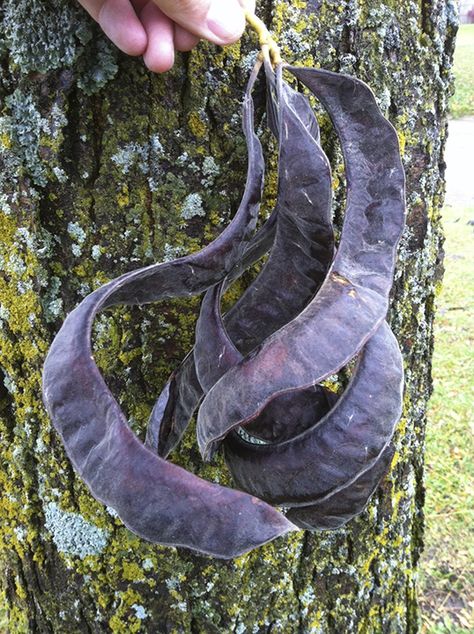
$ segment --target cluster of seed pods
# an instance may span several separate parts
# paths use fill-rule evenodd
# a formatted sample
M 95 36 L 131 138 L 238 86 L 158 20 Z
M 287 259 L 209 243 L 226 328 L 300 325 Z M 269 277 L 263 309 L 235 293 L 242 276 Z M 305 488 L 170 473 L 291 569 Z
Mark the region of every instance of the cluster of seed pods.
M 297 528 L 316 530 L 337 528 L 362 511 L 389 466 L 393 453 L 391 440 L 401 412 L 403 377 L 402 362 L 397 343 L 385 320 L 397 246 L 404 224 L 404 174 L 395 130 L 381 113 L 369 88 L 358 79 L 324 70 L 266 65 L 268 94 L 267 122 L 279 145 L 278 195 L 275 209 L 261 228 L 255 231 L 264 178 L 264 163 L 261 145 L 254 131 L 252 89 L 260 67 L 258 63 L 250 78 L 243 104 L 243 126 L 248 149 L 248 170 L 244 195 L 235 217 L 218 238 L 196 254 L 126 273 L 90 294 L 68 316 L 53 343 L 45 363 L 43 383 L 45 404 L 74 466 L 96 499 L 115 509 L 122 520 L 136 534 L 156 543 L 185 547 L 220 558 L 232 558 Z M 143 303 L 205 293 L 196 330 L 195 346 L 167 382 L 151 414 L 145 445 L 136 437 L 92 359 L 91 330 L 96 313 L 114 305 Z M 336 250 L 331 217 L 331 170 L 321 146 L 318 123 L 308 99 L 283 81 L 285 69 L 317 97 L 330 116 L 343 150 L 347 183 L 347 206 L 340 240 Z M 197 409 L 197 442 L 205 460 L 222 447 L 236 490 L 205 481 L 168 461 L 167 456 L 177 444 Z M 227 286 L 269 251 L 268 259 L 252 284 L 225 315 L 221 314 L 220 299 Z M 321 384 L 346 366 L 352 360 L 356 361 L 348 387 L 339 397 Z

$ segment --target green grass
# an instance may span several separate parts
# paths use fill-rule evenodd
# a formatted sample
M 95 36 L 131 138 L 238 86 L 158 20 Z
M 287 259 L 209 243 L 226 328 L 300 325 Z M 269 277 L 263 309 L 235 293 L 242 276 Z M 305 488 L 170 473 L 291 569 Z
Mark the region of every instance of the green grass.
M 467 224 L 474 221 L 474 208 L 467 209 L 447 205 L 442 213 L 446 238 L 445 274 L 442 292 L 439 298 L 435 329 L 435 351 L 433 361 L 434 392 L 430 405 L 426 444 L 426 521 L 425 550 L 421 565 L 420 595 L 424 634 L 447 634 L 474 633 L 474 342 L 474 225 Z M 451 115 L 455 118 L 474 114 L 474 25 L 461 25 L 458 35 L 454 63 L 456 91 L 451 101 Z
M 446 239 L 445 274 L 443 289 L 439 298 L 435 332 L 435 352 L 433 362 L 434 393 L 430 405 L 426 452 L 426 523 L 425 550 L 421 570 L 421 598 L 425 633 L 433 634 L 454 634 L 460 632 L 474 632 L 474 418 L 474 225 L 467 224 L 474 219 L 474 208 L 462 209 L 446 206 L 443 216 Z
M 467 24 L 460 27 L 457 38 L 454 61 L 455 89 L 455 93 L 450 102 L 451 117 L 458 118 L 463 116 L 474 115 L 474 24 Z

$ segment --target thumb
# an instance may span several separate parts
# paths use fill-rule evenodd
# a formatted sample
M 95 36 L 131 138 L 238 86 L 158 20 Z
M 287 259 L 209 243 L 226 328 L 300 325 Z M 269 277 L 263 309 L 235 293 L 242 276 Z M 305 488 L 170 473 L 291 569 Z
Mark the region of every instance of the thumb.
M 230 44 L 238 40 L 244 31 L 245 25 L 244 3 L 248 10 L 253 10 L 255 4 L 254 0 L 247 2 L 243 0 L 154 0 L 160 9 L 175 22 L 188 31 L 199 37 L 220 45 Z

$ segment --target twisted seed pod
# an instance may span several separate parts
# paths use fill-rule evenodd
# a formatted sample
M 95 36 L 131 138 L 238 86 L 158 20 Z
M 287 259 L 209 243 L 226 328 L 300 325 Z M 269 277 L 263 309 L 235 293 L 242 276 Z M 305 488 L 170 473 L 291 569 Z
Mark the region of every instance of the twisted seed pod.
M 394 448 L 388 445 L 400 415 L 403 375 L 401 356 L 396 342 L 387 325 L 383 324 L 366 345 L 350 385 L 341 399 L 322 420 L 317 421 L 330 408 L 316 389 L 293 391 L 272 400 L 257 419 L 261 427 L 268 427 L 279 432 L 272 444 L 255 444 L 233 432 L 225 440 L 225 456 L 237 486 L 270 502 L 294 507 L 287 516 L 295 523 L 306 528 L 319 529 L 340 526 L 364 508 L 389 464 Z M 222 284 L 207 293 L 202 307 L 196 335 L 196 349 L 206 361 L 208 388 L 242 358 L 233 343 L 222 321 L 219 309 Z M 286 414 L 288 430 L 293 431 L 293 438 L 287 439 L 275 424 L 274 416 Z M 295 428 L 294 416 L 303 414 L 304 421 Z M 216 364 L 216 351 L 221 350 Z M 313 424 L 307 423 L 313 414 Z M 282 398 L 287 406 L 282 408 Z
M 259 276 L 225 317 L 225 325 L 239 351 L 248 352 L 273 332 L 296 316 L 314 295 L 322 283 L 333 257 L 334 241 L 331 218 L 331 177 L 329 163 L 320 145 L 319 126 L 307 98 L 289 87 L 281 78 L 275 83 L 272 70 L 267 68 L 270 91 L 273 115 L 270 120 L 275 135 L 279 140 L 279 191 L 275 210 L 252 242 L 243 259 L 228 276 L 229 282 L 243 271 L 268 243 L 270 235 L 274 240 L 270 256 Z M 164 455 L 173 447 L 186 427 L 203 393 L 213 385 L 206 373 L 215 374 L 215 357 L 209 352 L 196 350 L 189 354 L 177 372 L 171 378 L 153 410 L 148 427 L 148 442 L 156 449 L 158 444 L 156 429 L 161 426 L 163 440 L 160 444 Z M 197 338 L 206 345 L 212 345 L 213 335 L 204 331 L 200 337 L 198 325 Z M 272 434 L 281 426 L 275 418 Z M 220 356 L 217 367 L 223 367 L 224 357 Z M 259 433 L 265 438 L 266 430 L 263 424 Z
M 331 173 L 328 160 L 320 145 L 319 128 L 310 104 L 304 96 L 296 92 L 283 82 L 280 75 L 278 83 L 279 125 L 279 163 L 277 205 L 277 223 L 275 239 L 268 259 L 260 274 L 225 317 L 224 322 L 234 344 L 245 355 L 275 331 L 299 314 L 321 286 L 334 256 L 334 237 L 331 216 Z
M 331 118 L 341 141 L 346 166 L 347 188 L 347 209 L 340 244 L 330 271 L 317 295 L 299 315 L 267 339 L 224 375 L 205 397 L 198 413 L 197 438 L 203 457 L 209 459 L 222 441 L 232 429 L 255 421 L 267 405 L 280 394 L 308 388 L 320 382 L 347 364 L 377 330 L 387 311 L 389 293 L 392 281 L 396 249 L 404 224 L 404 174 L 400 159 L 398 140 L 394 129 L 381 113 L 369 88 L 357 79 L 325 71 L 287 67 L 293 74 L 310 88 L 323 103 Z
M 238 487 L 271 503 L 286 506 L 304 506 L 322 500 L 346 487 L 374 466 L 389 443 L 401 414 L 403 379 L 402 361 L 397 343 L 387 324 L 383 323 L 367 343 L 355 369 L 350 383 L 343 395 L 326 415 L 307 430 L 287 441 L 261 445 L 249 443 L 235 433 L 230 433 L 225 442 L 226 460 Z
M 388 470 L 394 454 L 394 447 L 390 443 L 371 468 L 364 472 L 352 483 L 312 505 L 290 509 L 286 517 L 302 529 L 313 530 L 333 530 L 339 528 L 364 510 L 383 477 Z
M 346 215 L 340 245 L 334 261 L 330 209 L 330 171 L 319 141 L 319 128 L 306 99 L 283 83 L 281 65 L 275 78 L 267 65 L 269 125 L 279 140 L 279 186 L 277 207 L 267 223 L 252 237 L 262 188 L 263 160 L 260 145 L 253 131 L 253 106 L 250 93 L 257 71 L 252 74 L 244 102 L 244 128 L 250 158 L 244 197 L 235 218 L 219 238 L 197 254 L 123 275 L 89 295 L 68 317 L 51 347 L 44 369 L 44 400 L 74 465 L 96 498 L 115 508 L 125 524 L 142 537 L 164 544 L 181 545 L 222 558 L 234 557 L 298 527 L 313 529 L 336 528 L 364 509 L 394 454 L 390 441 L 401 410 L 402 366 L 398 345 L 384 320 L 393 273 L 395 250 L 403 226 L 404 206 L 404 179 L 395 132 L 381 114 L 368 87 L 355 79 L 319 70 L 286 67 L 313 91 L 329 112 L 343 147 L 348 187 Z M 198 416 L 198 440 L 203 455 L 208 459 L 222 441 L 233 478 L 245 493 L 208 483 L 157 456 L 135 437 L 92 359 L 90 341 L 92 321 L 99 311 L 115 304 L 139 304 L 165 298 L 206 292 L 196 330 L 196 346 L 165 387 L 152 413 L 146 444 L 165 456 L 179 439 L 202 394 L 207 392 Z M 219 310 L 223 289 L 273 244 L 270 256 L 260 275 L 223 319 Z M 339 400 L 317 383 L 359 355 L 350 384 Z M 239 435 L 235 430 L 242 425 L 263 442 Z M 265 502 L 291 507 L 286 518 Z
M 300 514 L 300 509 L 292 509 L 287 516 L 293 522 L 306 528 L 320 529 L 339 526 L 363 510 L 390 462 L 394 447 L 387 448 L 401 412 L 403 377 L 402 361 L 397 342 L 385 322 L 366 345 L 349 386 L 340 399 L 323 419 L 317 421 L 329 408 L 330 403 L 317 391 L 292 392 L 287 395 L 284 409 L 290 430 L 296 430 L 290 440 L 268 444 L 250 443 L 233 431 L 224 442 L 226 460 L 237 486 L 272 503 L 290 506 L 305 505 Z M 196 350 L 203 344 L 207 346 L 207 353 L 216 358 L 217 351 L 222 350 L 214 367 L 216 374 L 207 376 L 214 382 L 242 358 L 228 337 L 222 322 L 219 309 L 221 283 L 206 294 L 200 317 L 207 324 L 206 335 L 200 343 L 197 329 Z M 271 417 L 275 410 L 280 416 L 283 403 L 277 399 L 263 411 L 272 426 Z M 295 426 L 294 418 L 300 414 L 304 420 Z M 317 503 L 309 508 L 308 503 Z
M 293 525 L 268 504 L 247 494 L 207 482 L 164 460 L 145 447 L 131 431 L 119 406 L 107 387 L 92 357 L 90 338 L 93 319 L 99 311 L 115 304 L 144 303 L 167 297 L 176 297 L 200 293 L 226 275 L 241 256 L 244 245 L 255 225 L 262 188 L 263 162 L 260 144 L 253 130 L 253 106 L 250 95 L 256 73 L 251 77 L 244 104 L 244 127 L 249 153 L 248 177 L 242 203 L 233 221 L 215 241 L 198 253 L 167 263 L 155 265 L 123 275 L 92 293 L 68 316 L 52 345 L 44 366 L 43 387 L 45 404 L 75 468 L 96 498 L 115 509 L 125 524 L 137 534 L 151 541 L 172 545 L 183 545 L 201 552 L 224 558 L 234 557 L 294 529 Z

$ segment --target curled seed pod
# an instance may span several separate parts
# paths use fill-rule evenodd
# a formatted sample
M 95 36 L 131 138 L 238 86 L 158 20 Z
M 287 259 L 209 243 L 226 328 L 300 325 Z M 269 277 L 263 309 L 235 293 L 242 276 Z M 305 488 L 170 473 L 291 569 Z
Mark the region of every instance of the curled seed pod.
M 312 505 L 290 509 L 286 516 L 290 520 L 300 528 L 308 530 L 333 530 L 341 527 L 354 517 L 362 512 L 388 470 L 394 454 L 394 448 L 391 443 L 382 453 L 380 457 L 371 468 L 366 471 L 348 486 L 332 494 Z
M 165 458 L 179 442 L 191 418 L 203 395 L 203 391 L 196 374 L 194 352 L 192 349 L 179 366 L 172 374 L 162 391 L 151 413 L 147 428 L 146 446 Z M 273 212 L 270 217 L 252 238 L 242 258 L 234 267 L 227 279 L 235 279 L 256 262 L 267 252 L 273 242 L 276 228 L 276 213 Z
M 334 241 L 331 218 L 331 176 L 329 163 L 320 145 L 319 128 L 312 109 L 306 97 L 290 88 L 279 76 L 276 83 L 272 71 L 267 68 L 273 115 L 270 119 L 275 136 L 279 139 L 279 180 L 277 205 L 269 220 L 256 235 L 244 257 L 228 277 L 229 282 L 240 274 L 255 255 L 261 255 L 261 245 L 266 244 L 275 224 L 276 234 L 269 258 L 258 277 L 224 318 L 226 328 L 239 351 L 246 353 L 299 313 L 320 287 L 334 254 Z M 214 333 L 204 331 L 198 338 L 204 348 L 198 347 L 187 357 L 158 400 L 151 416 L 148 428 L 150 446 L 157 446 L 157 427 L 179 433 L 168 433 L 162 444 L 164 456 L 178 440 L 188 423 L 202 395 L 199 385 L 205 386 L 204 393 L 213 385 L 206 373 L 214 376 L 216 368 L 223 368 L 224 359 L 219 348 L 215 359 L 204 346 L 215 344 Z M 286 426 L 275 421 L 268 431 L 273 437 L 276 429 Z M 198 325 L 197 332 L 208 323 L 211 328 L 211 320 L 201 319 Z M 267 425 L 261 425 L 259 434 L 266 438 Z M 197 373 L 191 366 L 198 363 Z
M 233 221 L 217 239 L 200 252 L 171 262 L 151 266 L 123 275 L 92 293 L 68 316 L 52 345 L 44 366 L 43 382 L 44 400 L 52 420 L 62 439 L 68 455 L 77 471 L 97 499 L 114 508 L 125 524 L 137 534 L 151 541 L 172 545 L 183 546 L 218 557 L 229 558 L 243 553 L 295 528 L 284 516 L 264 502 L 244 493 L 207 482 L 164 460 L 145 447 L 131 431 L 119 406 L 107 387 L 92 357 L 90 338 L 94 317 L 102 309 L 117 304 L 140 304 L 164 298 L 190 295 L 202 292 L 230 271 L 243 252 L 243 243 L 255 225 L 262 185 L 263 163 L 260 145 L 253 131 L 253 114 L 250 92 L 254 79 L 252 75 L 244 105 L 244 127 L 249 150 L 249 166 L 247 182 L 242 203 Z
M 279 133 L 279 161 L 277 203 L 277 225 L 275 239 L 268 260 L 257 278 L 223 319 L 232 340 L 240 352 L 246 354 L 267 337 L 301 312 L 320 287 L 334 256 L 334 239 L 331 215 L 331 172 L 329 162 L 319 143 L 319 127 L 310 104 L 304 96 L 294 91 L 284 82 L 280 73 L 277 82 Z
M 306 506 L 311 503 L 320 501 L 345 488 L 374 466 L 392 438 L 395 426 L 401 416 L 403 383 L 403 371 L 401 355 L 396 340 L 387 324 L 383 322 L 377 331 L 368 341 L 358 362 L 349 385 L 332 409 L 312 427 L 289 440 L 264 445 L 249 443 L 233 431 L 224 442 L 226 460 L 237 486 L 271 503 L 286 506 Z
M 220 310 L 220 302 L 225 282 L 222 282 L 206 293 L 202 303 L 196 331 L 195 349 L 196 369 L 204 391 L 207 392 L 228 370 L 239 362 L 243 357 L 234 345 L 223 322 Z M 328 411 L 338 397 L 321 386 L 315 386 L 310 389 L 279 395 L 264 409 L 255 421 L 259 433 L 257 439 L 262 440 L 267 432 L 272 435 L 272 440 L 282 441 L 297 435 L 310 427 Z M 257 437 L 252 436 L 253 443 Z M 258 477 L 252 469 L 253 476 Z
M 259 426 L 275 429 L 275 418 L 284 414 L 295 437 L 288 440 L 266 444 L 252 442 L 232 432 L 224 442 L 226 460 L 237 486 L 272 503 L 299 507 L 290 511 L 288 516 L 298 525 L 314 529 L 335 528 L 363 510 L 389 464 L 394 449 L 387 447 L 401 412 L 403 376 L 401 356 L 396 341 L 385 323 L 366 345 L 349 387 L 340 400 L 322 420 L 315 422 L 330 408 L 321 387 L 316 386 L 311 390 L 293 391 L 271 401 L 258 418 Z M 232 341 L 221 319 L 219 307 L 223 283 L 206 293 L 197 327 L 195 353 L 200 380 L 205 391 L 242 358 Z M 302 413 L 304 422 L 294 431 L 294 416 Z
M 292 392 L 284 396 L 289 429 L 294 429 L 293 417 L 302 413 L 304 420 L 303 426 L 298 420 L 297 430 L 303 432 L 287 441 L 267 444 L 250 442 L 233 431 L 224 442 L 226 462 L 238 487 L 272 503 L 287 506 L 305 505 L 302 512 L 307 529 L 312 516 L 312 528 L 320 529 L 340 525 L 363 510 L 389 464 L 392 453 L 387 447 L 401 412 L 403 381 L 402 361 L 397 342 L 385 322 L 366 345 L 349 386 L 343 395 L 322 420 L 316 421 L 329 407 L 328 401 L 323 401 L 322 387 L 316 386 L 314 392 Z M 200 315 L 210 327 L 197 329 L 196 350 L 203 345 L 213 360 L 219 355 L 218 363 L 213 363 L 205 375 L 213 383 L 241 358 L 227 335 L 218 311 L 222 283 L 206 294 Z M 275 408 L 280 416 L 283 403 L 276 399 L 263 412 L 270 421 Z M 297 512 L 291 511 L 290 520 L 299 525 Z M 311 413 L 316 414 L 309 430 Z M 311 502 L 317 502 L 310 509 L 307 505 Z
M 279 140 L 279 187 L 277 207 L 267 223 L 252 237 L 262 189 L 263 161 L 261 148 L 253 129 L 251 90 L 259 67 L 253 71 L 244 101 L 244 128 L 250 159 L 243 199 L 236 216 L 220 237 L 196 254 L 122 275 L 91 294 L 69 315 L 53 343 L 45 363 L 43 387 L 45 403 L 75 467 L 95 497 L 114 508 L 127 526 L 146 539 L 164 544 L 181 545 L 222 558 L 234 557 L 300 526 L 314 530 L 338 527 L 363 509 L 394 455 L 390 441 L 401 410 L 403 371 L 398 345 L 384 320 L 393 273 L 395 251 L 404 221 L 404 176 L 395 132 L 380 112 L 369 89 L 359 80 L 325 71 L 286 67 L 320 99 L 331 117 L 342 144 L 348 185 L 346 215 L 339 249 L 332 263 L 334 246 L 330 215 L 330 170 L 319 143 L 319 127 L 306 99 L 283 82 L 281 64 L 275 77 L 267 63 L 269 125 Z M 93 361 L 90 342 L 92 322 L 99 311 L 116 304 L 138 304 L 207 291 L 197 325 L 196 346 L 164 388 L 152 413 L 145 447 L 134 434 Z M 227 462 L 242 493 L 207 482 L 160 458 L 178 441 L 203 392 L 207 392 L 198 416 L 198 440 L 203 456 L 209 458 L 223 440 Z M 220 298 L 226 286 L 274 244 L 260 275 L 223 319 L 220 312 Z M 359 354 L 349 387 L 339 399 L 317 384 Z M 265 502 L 291 507 L 286 518 Z M 243 425 L 258 438 L 243 437 L 234 430 Z
M 312 387 L 347 364 L 377 330 L 387 311 L 388 295 L 392 281 L 396 249 L 404 224 L 404 177 L 396 132 L 380 111 L 369 88 L 356 79 L 326 71 L 288 68 L 320 98 L 328 111 L 341 141 L 346 166 L 347 186 L 347 209 L 340 244 L 331 270 L 313 301 L 294 319 L 272 335 L 223 376 L 204 398 L 198 415 L 197 436 L 202 455 L 208 460 L 231 429 L 254 421 L 269 402 L 280 394 Z

